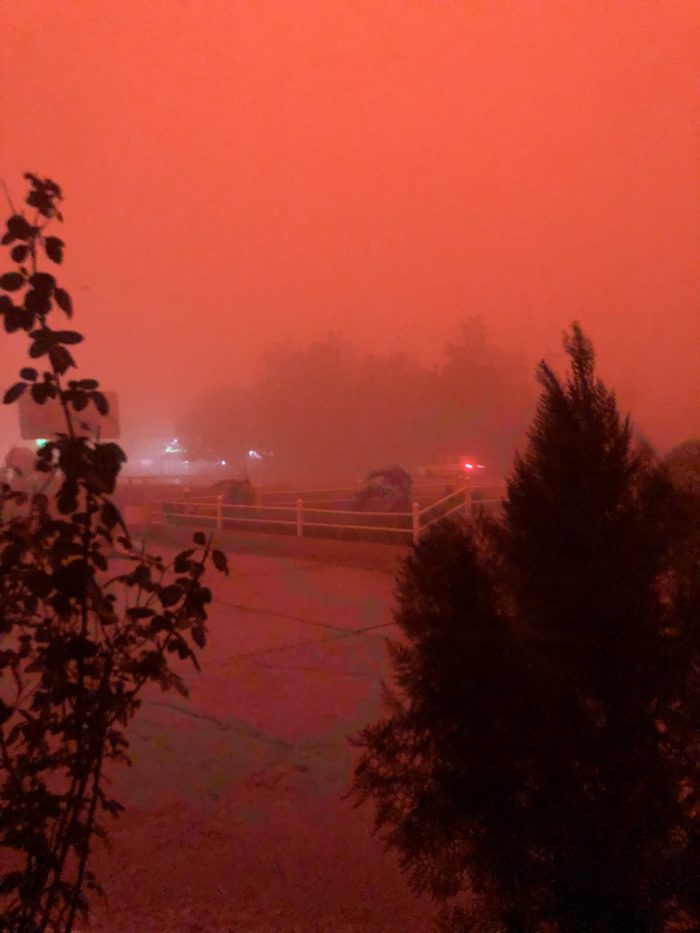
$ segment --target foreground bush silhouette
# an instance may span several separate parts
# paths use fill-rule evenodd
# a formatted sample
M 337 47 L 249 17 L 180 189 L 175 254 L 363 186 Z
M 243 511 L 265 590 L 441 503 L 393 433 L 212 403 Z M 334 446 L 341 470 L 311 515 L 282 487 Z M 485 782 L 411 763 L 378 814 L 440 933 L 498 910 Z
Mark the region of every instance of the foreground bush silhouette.
M 0 929 L 15 931 L 71 931 L 78 914 L 88 915 L 88 892 L 99 891 L 98 881 L 88 867 L 94 839 L 106 837 L 102 815 L 117 816 L 123 807 L 106 793 L 104 768 L 109 761 L 128 762 L 126 727 L 140 705 L 139 694 L 149 681 L 188 694 L 181 677 L 169 664 L 171 654 L 197 665 L 196 649 L 205 646 L 207 611 L 212 592 L 201 581 L 208 561 L 227 573 L 225 554 L 212 549 L 202 533 L 194 534 L 195 547 L 178 554 L 172 566 L 134 546 L 119 511 L 110 498 L 125 456 L 119 446 L 88 436 L 79 414 L 93 404 L 101 414 L 108 414 L 108 403 L 96 380 L 67 378 L 75 364 L 69 348 L 83 340 L 79 333 L 50 326 L 57 312 L 72 316 L 71 298 L 51 273 L 38 270 L 43 255 L 56 265 L 63 260 L 64 241 L 46 232 L 48 225 L 60 220 L 61 189 L 50 180 L 28 175 L 29 191 L 26 201 L 32 220 L 13 211 L 1 243 L 9 247 L 16 268 L 0 276 L 0 308 L 6 332 L 25 331 L 29 338 L 29 358 L 44 371 L 26 365 L 3 399 L 10 404 L 28 391 L 37 404 L 60 403 L 66 428 L 39 451 L 36 470 L 57 488 L 53 501 L 40 491 L 31 495 L 3 486 L 0 501 L 0 737 L 2 796 L 0 803 Z M 109 571 L 118 547 L 118 569 Z
M 434 530 L 406 561 L 399 582 L 397 619 L 404 638 L 390 645 L 396 688 L 387 693 L 388 715 L 354 739 L 361 751 L 352 791 L 357 803 L 373 800 L 378 834 L 396 851 L 415 891 L 430 893 L 442 907 L 438 918 L 448 930 L 662 931 L 672 919 L 698 925 L 698 820 L 700 816 L 697 725 L 699 687 L 698 562 L 674 564 L 687 515 L 665 474 L 646 451 L 633 449 L 630 425 L 618 415 L 614 397 L 595 377 L 593 348 L 576 325 L 565 340 L 572 370 L 564 383 L 543 362 L 539 369 L 541 396 L 524 457 L 516 459 L 501 520 L 471 526 L 453 523 Z

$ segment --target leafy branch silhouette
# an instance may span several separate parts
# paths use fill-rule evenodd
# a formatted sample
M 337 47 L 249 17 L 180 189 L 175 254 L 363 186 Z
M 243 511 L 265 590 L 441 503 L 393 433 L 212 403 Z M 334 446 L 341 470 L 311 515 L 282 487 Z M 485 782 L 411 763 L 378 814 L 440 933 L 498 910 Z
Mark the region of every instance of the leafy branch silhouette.
M 109 401 L 94 378 L 68 378 L 76 363 L 71 350 L 84 339 L 79 332 L 50 325 L 58 312 L 72 319 L 72 297 L 40 263 L 62 264 L 65 242 L 47 229 L 61 221 L 62 190 L 54 181 L 28 173 L 27 211 L 10 215 L 3 239 L 15 268 L 0 275 L 0 312 L 7 333 L 26 332 L 31 365 L 21 368 L 18 380 L 3 395 L 9 405 L 28 392 L 36 405 L 60 404 L 65 428 L 38 451 L 35 469 L 53 493 L 21 491 L 3 482 L 0 495 L 0 850 L 3 870 L 0 880 L 1 931 L 72 931 L 77 917 L 89 915 L 89 895 L 102 890 L 89 865 L 95 839 L 107 840 L 104 817 L 117 817 L 124 807 L 107 793 L 105 769 L 108 762 L 129 763 L 127 727 L 140 705 L 139 695 L 148 682 L 187 696 L 186 684 L 170 662 L 176 658 L 199 667 L 197 652 L 206 646 L 207 607 L 213 597 L 203 578 L 209 564 L 228 574 L 227 559 L 201 531 L 193 535 L 193 546 L 179 553 L 171 564 L 135 545 L 123 517 L 111 497 L 126 456 L 118 444 L 101 442 L 80 417 L 92 405 L 101 416 L 109 414 Z

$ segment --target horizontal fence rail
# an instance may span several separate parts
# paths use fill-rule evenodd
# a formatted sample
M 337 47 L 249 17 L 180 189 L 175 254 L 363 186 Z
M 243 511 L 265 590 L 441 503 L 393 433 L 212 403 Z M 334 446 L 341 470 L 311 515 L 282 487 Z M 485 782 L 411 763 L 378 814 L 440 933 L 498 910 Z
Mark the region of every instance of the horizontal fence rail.
M 279 493 L 287 498 L 274 504 L 268 500 L 264 505 L 265 493 L 253 504 L 231 504 L 224 502 L 223 497 L 180 497 L 169 499 L 159 499 L 139 507 L 126 507 L 131 513 L 131 519 L 146 525 L 167 525 L 204 526 L 221 529 L 293 535 L 297 537 L 329 537 L 403 544 L 417 544 L 425 530 L 452 516 L 468 516 L 481 511 L 494 512 L 501 508 L 505 488 L 493 485 L 480 487 L 468 485 L 449 492 L 423 506 L 416 495 L 410 512 L 374 511 L 338 507 L 354 500 L 331 499 L 327 504 L 318 498 L 320 493 L 336 493 L 342 490 L 310 490 L 292 500 L 294 491 Z

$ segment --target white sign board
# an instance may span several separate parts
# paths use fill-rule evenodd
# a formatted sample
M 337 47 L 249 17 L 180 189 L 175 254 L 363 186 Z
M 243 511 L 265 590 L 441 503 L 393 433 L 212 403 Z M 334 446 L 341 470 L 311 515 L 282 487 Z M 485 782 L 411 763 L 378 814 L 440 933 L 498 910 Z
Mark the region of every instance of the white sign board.
M 18 401 L 21 438 L 25 440 L 51 439 L 58 433 L 67 433 L 65 417 L 59 401 L 55 399 L 49 399 L 42 405 L 36 404 L 28 391 Z M 120 435 L 118 397 L 116 392 L 103 392 L 109 405 L 109 413 L 105 416 L 100 415 L 91 399 L 85 408 L 78 413 L 71 409 L 77 434 L 108 440 L 117 439 Z

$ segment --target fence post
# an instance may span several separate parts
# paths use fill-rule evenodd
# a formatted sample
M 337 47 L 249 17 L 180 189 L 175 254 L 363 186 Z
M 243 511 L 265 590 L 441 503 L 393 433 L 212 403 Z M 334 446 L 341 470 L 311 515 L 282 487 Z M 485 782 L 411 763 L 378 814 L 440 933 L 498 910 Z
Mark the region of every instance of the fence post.
M 216 503 L 216 529 L 221 530 L 223 526 L 223 495 L 218 495 Z
M 418 544 L 420 537 L 420 505 L 417 501 L 412 504 L 412 538 L 414 546 Z
M 303 507 L 303 500 L 299 497 L 296 502 L 296 531 L 297 537 L 303 537 L 303 515 L 302 511 Z

